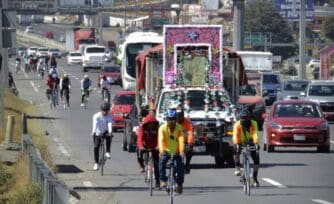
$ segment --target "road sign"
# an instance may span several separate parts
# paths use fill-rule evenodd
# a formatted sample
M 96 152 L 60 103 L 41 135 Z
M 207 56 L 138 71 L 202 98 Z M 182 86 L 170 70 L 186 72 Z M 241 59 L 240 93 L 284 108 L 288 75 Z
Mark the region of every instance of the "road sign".
M 169 19 L 163 18 L 154 18 L 152 19 L 151 20 L 151 26 L 154 27 L 161 27 L 166 24 L 169 24 Z
M 300 16 L 300 12 L 301 0 L 275 0 L 275 7 L 278 12 L 282 15 L 282 17 L 289 21 L 299 21 Z M 313 0 L 305 0 L 306 16 L 306 20 L 310 21 L 313 20 L 313 13 L 314 9 L 313 4 Z
M 248 33 L 246 32 L 244 36 L 244 44 L 247 45 L 264 46 L 268 44 L 268 37 L 269 37 L 267 33 Z

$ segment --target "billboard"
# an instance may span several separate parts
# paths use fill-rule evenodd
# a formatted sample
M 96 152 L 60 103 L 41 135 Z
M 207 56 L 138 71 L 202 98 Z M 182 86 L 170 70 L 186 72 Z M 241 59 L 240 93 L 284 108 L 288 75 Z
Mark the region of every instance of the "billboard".
M 205 10 L 217 10 L 219 6 L 219 0 L 202 0 L 202 9 Z
M 300 17 L 300 6 L 301 0 L 275 0 L 275 7 L 276 9 L 283 17 L 284 18 L 289 21 L 298 21 Z M 313 19 L 313 13 L 314 9 L 313 4 L 313 0 L 305 0 L 306 16 L 306 20 L 310 20 L 309 21 Z

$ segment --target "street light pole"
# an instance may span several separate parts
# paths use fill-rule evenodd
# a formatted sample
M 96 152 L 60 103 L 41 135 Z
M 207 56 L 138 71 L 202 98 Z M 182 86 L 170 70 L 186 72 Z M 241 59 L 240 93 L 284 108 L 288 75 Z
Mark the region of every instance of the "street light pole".
M 243 50 L 243 28 L 244 10 L 244 0 L 233 0 L 233 48 L 236 52 L 237 51 Z
M 305 58 L 305 37 L 306 39 L 305 30 L 305 18 L 306 14 L 305 7 L 305 0 L 300 0 L 300 15 L 299 34 L 299 38 L 300 42 L 299 47 L 299 55 L 300 69 L 300 73 L 301 79 L 306 79 L 306 75 Z

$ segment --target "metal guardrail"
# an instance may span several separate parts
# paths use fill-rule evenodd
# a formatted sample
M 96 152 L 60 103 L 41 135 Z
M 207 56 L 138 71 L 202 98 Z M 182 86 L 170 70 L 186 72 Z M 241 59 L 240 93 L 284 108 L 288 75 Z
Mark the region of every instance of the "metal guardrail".
M 27 134 L 23 134 L 22 139 L 22 151 L 28 155 L 29 171 L 30 179 L 34 182 L 41 184 L 43 191 L 43 204 L 67 204 L 69 200 L 69 187 L 64 184 L 63 182 L 58 179 L 45 162 L 41 157 L 39 153 L 36 149 L 32 141 L 31 136 Z

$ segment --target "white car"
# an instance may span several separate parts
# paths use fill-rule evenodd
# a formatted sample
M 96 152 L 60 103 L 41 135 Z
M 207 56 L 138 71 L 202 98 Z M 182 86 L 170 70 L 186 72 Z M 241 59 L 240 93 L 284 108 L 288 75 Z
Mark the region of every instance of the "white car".
M 27 26 L 25 30 L 25 33 L 33 33 L 34 31 L 32 26 Z
M 71 51 L 73 52 L 69 52 L 67 56 L 67 63 L 68 65 L 75 64 L 82 64 L 82 54 L 79 52 L 75 52 Z
M 47 57 L 48 56 L 49 48 L 45 47 L 41 47 L 43 48 L 38 48 L 37 53 L 36 52 L 37 57 Z
M 309 63 L 308 64 L 311 68 L 316 67 L 320 67 L 320 59 L 311 59 Z
M 27 54 L 28 56 L 32 55 L 36 55 L 38 50 L 38 48 L 36 47 L 29 47 L 27 50 Z
M 50 48 L 49 51 L 49 56 L 52 56 L 57 58 L 61 58 L 61 53 L 58 48 Z

